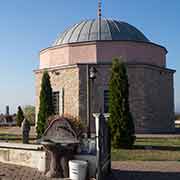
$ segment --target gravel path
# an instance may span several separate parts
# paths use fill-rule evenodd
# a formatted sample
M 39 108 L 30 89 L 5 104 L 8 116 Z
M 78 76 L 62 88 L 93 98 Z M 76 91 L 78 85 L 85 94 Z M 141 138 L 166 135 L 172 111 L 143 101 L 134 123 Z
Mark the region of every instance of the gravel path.
M 112 165 L 113 169 L 125 171 L 127 170 L 130 171 L 145 171 L 162 172 L 176 172 L 180 173 L 180 162 L 170 161 L 122 161 L 120 162 L 113 162 Z
M 180 180 L 180 162 L 165 162 L 167 161 L 159 162 L 155 162 L 151 161 L 147 162 L 141 161 L 122 161 L 120 162 L 113 162 L 112 165 L 113 172 L 109 178 L 107 179 L 110 180 L 156 180 Z

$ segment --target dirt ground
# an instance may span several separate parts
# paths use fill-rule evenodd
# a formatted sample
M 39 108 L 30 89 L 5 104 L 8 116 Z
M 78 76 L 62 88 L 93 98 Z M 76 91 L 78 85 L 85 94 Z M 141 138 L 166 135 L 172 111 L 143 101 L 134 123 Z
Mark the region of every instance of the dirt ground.
M 108 178 L 107 176 L 106 180 L 179 180 L 180 178 L 180 162 L 154 162 L 148 161 L 150 162 L 134 161 L 122 161 L 120 162 L 112 162 L 112 173 Z M 43 173 L 38 172 L 36 169 L 34 169 L 26 167 L 0 163 L 0 180 L 55 180 L 55 178 L 46 178 Z

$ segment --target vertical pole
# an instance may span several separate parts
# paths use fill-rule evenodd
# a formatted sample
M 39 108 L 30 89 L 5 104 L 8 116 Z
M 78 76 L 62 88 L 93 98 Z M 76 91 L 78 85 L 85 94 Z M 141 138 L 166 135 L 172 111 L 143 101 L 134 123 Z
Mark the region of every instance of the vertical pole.
M 93 115 L 95 118 L 96 134 L 96 151 L 97 149 L 96 156 L 96 180 L 101 180 L 101 168 L 100 153 L 100 148 L 101 150 L 100 143 L 100 115 L 102 114 L 98 113 L 94 113 Z
M 101 134 L 100 130 L 101 122 L 101 118 L 100 118 L 102 114 L 101 113 L 98 119 L 98 128 L 99 126 L 98 131 L 98 144 L 97 159 L 97 175 L 96 180 L 101 180 L 101 174 L 102 176 L 101 171 L 101 143 L 100 145 L 101 141 L 100 142 L 101 138 Z
M 86 75 L 87 89 L 87 137 L 90 138 L 91 134 L 90 119 L 91 109 L 90 94 L 90 86 L 89 71 L 89 66 L 87 63 L 86 70 Z
M 108 140 L 108 146 L 109 160 L 110 160 L 109 163 L 108 168 L 108 172 L 106 173 L 110 174 L 111 172 L 111 135 L 110 128 L 108 124 L 108 119 L 110 115 L 109 113 L 105 113 L 104 116 L 106 120 L 106 124 L 108 131 L 108 137 L 107 142 Z

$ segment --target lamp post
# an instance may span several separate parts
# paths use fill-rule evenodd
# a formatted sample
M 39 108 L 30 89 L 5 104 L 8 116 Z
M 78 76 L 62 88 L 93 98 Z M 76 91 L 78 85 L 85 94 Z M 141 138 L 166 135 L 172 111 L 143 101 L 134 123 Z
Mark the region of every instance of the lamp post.
M 91 94 L 91 93 L 93 90 L 93 82 L 96 78 L 96 74 L 97 72 L 96 68 L 92 66 L 90 68 L 89 65 L 87 65 L 87 70 L 86 68 L 87 74 L 87 137 L 90 138 L 91 136 L 91 121 L 90 123 L 91 119 L 91 97 L 92 99 Z M 89 81 L 92 81 L 92 85 L 91 87 L 91 82 Z M 92 91 L 89 90 L 92 89 Z

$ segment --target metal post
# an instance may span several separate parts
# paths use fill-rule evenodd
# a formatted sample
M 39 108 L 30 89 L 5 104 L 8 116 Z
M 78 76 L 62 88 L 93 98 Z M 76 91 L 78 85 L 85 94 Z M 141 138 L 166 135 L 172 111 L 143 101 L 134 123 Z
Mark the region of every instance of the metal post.
M 86 79 L 87 83 L 87 137 L 90 138 L 91 136 L 91 132 L 90 119 L 91 109 L 90 94 L 90 86 L 89 71 L 89 66 L 87 63 L 86 69 L 86 73 L 87 81 Z
M 96 159 L 96 180 L 101 180 L 101 166 L 100 162 L 101 164 L 100 157 L 100 148 L 101 150 L 100 143 L 100 118 L 99 118 L 101 114 L 99 113 L 94 113 L 93 116 L 95 117 L 96 133 L 96 151 L 97 149 L 96 157 L 97 161 Z
M 109 153 L 109 157 L 110 161 L 108 167 L 108 174 L 112 173 L 111 172 L 111 136 L 110 127 L 108 125 L 108 119 L 110 116 L 110 114 L 108 113 L 104 113 L 104 116 L 106 120 L 108 128 L 108 140 L 109 148 L 108 149 Z

